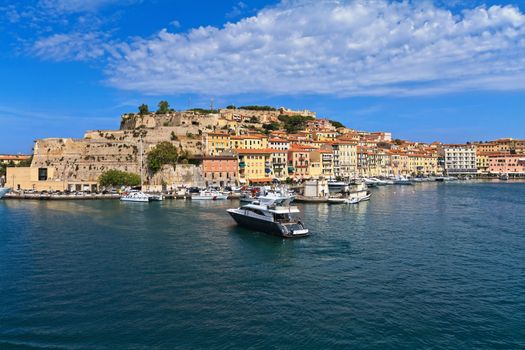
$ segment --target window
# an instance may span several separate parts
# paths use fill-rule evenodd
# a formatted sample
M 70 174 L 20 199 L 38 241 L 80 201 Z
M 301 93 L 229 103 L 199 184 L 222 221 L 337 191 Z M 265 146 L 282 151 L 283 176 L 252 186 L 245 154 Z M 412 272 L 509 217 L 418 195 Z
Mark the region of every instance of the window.
M 48 177 L 48 175 L 47 168 L 39 168 L 38 171 L 38 180 L 41 181 L 47 181 Z

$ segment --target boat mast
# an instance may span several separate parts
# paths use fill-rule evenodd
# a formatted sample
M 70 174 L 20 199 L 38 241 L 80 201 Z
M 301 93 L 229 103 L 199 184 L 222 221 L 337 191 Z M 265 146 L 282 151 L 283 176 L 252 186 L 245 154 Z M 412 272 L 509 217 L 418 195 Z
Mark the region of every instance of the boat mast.
M 143 183 L 143 151 L 142 134 L 140 137 L 140 171 L 141 185 L 141 189 L 142 191 Z

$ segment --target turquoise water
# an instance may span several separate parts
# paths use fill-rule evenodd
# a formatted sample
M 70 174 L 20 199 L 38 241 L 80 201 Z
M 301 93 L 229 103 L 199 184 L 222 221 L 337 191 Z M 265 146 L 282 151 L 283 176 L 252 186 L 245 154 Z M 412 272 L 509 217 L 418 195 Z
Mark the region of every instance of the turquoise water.
M 111 201 L 83 201 L 69 202 L 0 200 L 0 349 L 318 349 L 422 349 L 508 349 L 525 348 L 525 183 L 468 183 L 442 184 L 425 184 L 374 189 L 372 201 L 354 206 L 305 205 L 300 208 L 313 236 L 299 240 L 286 240 L 237 228 L 224 210 L 239 204 L 233 201 L 213 202 L 168 201 L 148 204 Z

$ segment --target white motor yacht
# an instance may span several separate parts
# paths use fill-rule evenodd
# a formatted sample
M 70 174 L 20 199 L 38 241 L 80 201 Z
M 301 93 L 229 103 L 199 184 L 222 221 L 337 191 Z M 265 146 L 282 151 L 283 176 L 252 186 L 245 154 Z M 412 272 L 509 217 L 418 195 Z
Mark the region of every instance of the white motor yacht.
M 259 203 L 248 204 L 236 209 L 227 209 L 228 212 L 239 225 L 258 231 L 287 238 L 297 238 L 304 237 L 309 235 L 309 231 L 300 220 L 293 216 L 300 213 L 299 209 L 290 205 L 290 199 L 280 198 L 265 198 Z

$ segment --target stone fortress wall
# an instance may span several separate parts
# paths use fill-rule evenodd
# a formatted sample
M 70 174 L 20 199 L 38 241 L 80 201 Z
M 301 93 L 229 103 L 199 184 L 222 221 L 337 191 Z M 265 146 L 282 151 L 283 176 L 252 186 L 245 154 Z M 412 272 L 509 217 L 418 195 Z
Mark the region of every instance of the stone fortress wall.
M 126 114 L 122 116 L 119 130 L 88 130 L 82 139 L 66 138 L 52 138 L 36 140 L 31 168 L 53 168 L 51 180 L 73 183 L 84 182 L 97 182 L 102 172 L 113 169 L 140 174 L 140 150 L 142 144 L 144 165 L 149 150 L 159 143 L 165 141 L 171 142 L 182 151 L 188 152 L 192 156 L 204 155 L 206 133 L 226 128 L 233 124 L 248 128 L 259 127 L 277 118 L 280 113 L 292 113 L 301 114 L 309 111 L 291 111 L 283 109 L 275 111 L 262 111 L 221 109 L 219 113 L 203 114 L 192 111 L 142 115 L 136 114 Z M 179 166 L 172 171 L 164 169 L 154 176 L 146 171 L 144 166 L 145 181 L 155 185 L 163 183 L 200 183 L 203 178 L 195 166 Z M 259 122 L 255 124 L 246 121 L 255 116 Z

